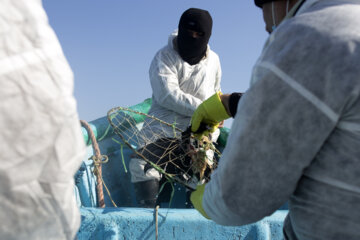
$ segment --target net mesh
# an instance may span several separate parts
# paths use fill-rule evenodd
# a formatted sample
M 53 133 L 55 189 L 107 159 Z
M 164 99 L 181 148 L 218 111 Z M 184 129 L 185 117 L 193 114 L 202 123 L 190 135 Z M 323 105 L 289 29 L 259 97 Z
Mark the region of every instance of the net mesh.
M 194 137 L 189 128 L 185 132 L 178 128 L 175 123 L 167 123 L 155 117 L 127 108 L 121 107 L 117 107 L 110 110 L 107 115 L 108 120 L 114 131 L 129 148 L 133 150 L 135 157 L 142 159 L 147 162 L 144 171 L 153 167 L 169 180 L 178 182 L 188 188 L 195 189 L 197 184 L 203 183 L 209 181 L 211 173 L 217 166 L 217 160 L 220 156 L 220 152 L 216 148 L 214 144 L 211 140 L 211 135 L 207 136 L 203 136 L 200 140 Z

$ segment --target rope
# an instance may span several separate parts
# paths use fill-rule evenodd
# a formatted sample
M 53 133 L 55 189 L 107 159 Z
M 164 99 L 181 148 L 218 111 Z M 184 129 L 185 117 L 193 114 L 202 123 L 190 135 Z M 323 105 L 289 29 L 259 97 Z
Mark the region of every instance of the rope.
M 95 169 L 94 173 L 95 173 L 97 179 L 97 183 L 96 187 L 97 191 L 98 206 L 103 209 L 105 206 L 103 188 L 102 172 L 102 168 L 101 164 L 107 162 L 107 156 L 105 155 L 101 155 L 99 147 L 94 134 L 90 126 L 86 121 L 82 120 L 80 120 L 81 124 L 87 131 L 88 135 L 91 140 L 93 149 L 95 154 L 91 158 L 94 162 Z M 105 159 L 104 161 L 102 160 Z
M 159 205 L 157 205 L 155 209 L 155 226 L 156 240 L 158 240 L 158 215 Z

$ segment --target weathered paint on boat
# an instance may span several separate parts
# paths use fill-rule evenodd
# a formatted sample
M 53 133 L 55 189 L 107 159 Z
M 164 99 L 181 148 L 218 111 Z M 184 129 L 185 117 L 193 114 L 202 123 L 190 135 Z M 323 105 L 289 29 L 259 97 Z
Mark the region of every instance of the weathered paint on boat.
M 167 240 L 172 239 L 190 239 L 217 240 L 242 239 L 251 240 L 255 239 L 260 240 L 278 240 L 283 239 L 282 234 L 282 222 L 288 211 L 279 211 L 257 223 L 239 227 L 224 227 L 202 217 L 196 210 L 190 209 L 160 209 L 158 216 L 158 233 L 159 239 Z M 154 210 L 150 209 L 132 208 L 107 208 L 103 209 L 97 208 L 82 208 L 81 212 L 83 219 L 80 231 L 78 235 L 79 240 L 90 239 L 109 239 L 113 240 L 122 239 L 156 239 L 155 222 Z

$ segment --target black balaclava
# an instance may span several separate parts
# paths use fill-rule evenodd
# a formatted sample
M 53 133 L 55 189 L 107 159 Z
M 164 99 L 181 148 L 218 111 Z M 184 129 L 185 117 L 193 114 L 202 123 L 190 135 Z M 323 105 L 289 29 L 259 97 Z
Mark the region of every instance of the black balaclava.
M 262 8 L 262 5 L 269 2 L 275 1 L 277 0 L 254 0 L 256 6 L 259 6 L 257 7 Z
M 210 38 L 212 29 L 212 18 L 208 11 L 194 8 L 190 8 L 183 13 L 180 19 L 178 29 L 178 33 L 177 42 L 179 53 L 183 60 L 192 65 L 199 63 L 201 59 L 205 56 L 208 42 Z M 203 35 L 198 38 L 193 38 L 191 34 L 186 30 L 191 30 L 203 33 Z

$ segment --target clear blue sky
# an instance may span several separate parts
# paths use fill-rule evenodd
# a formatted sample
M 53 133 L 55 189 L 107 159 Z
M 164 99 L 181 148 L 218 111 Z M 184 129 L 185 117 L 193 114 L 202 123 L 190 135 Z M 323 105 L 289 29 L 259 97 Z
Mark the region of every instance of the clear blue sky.
M 268 35 L 265 31 L 261 10 L 254 5 L 253 0 L 184 0 L 180 1 L 160 0 L 108 0 L 104 1 L 74 0 L 43 0 L 43 4 L 49 18 L 50 23 L 57 35 L 75 76 L 75 96 L 77 100 L 80 119 L 90 121 L 104 116 L 111 107 L 135 105 L 152 96 L 148 75 L 148 71 L 151 60 L 157 51 L 167 44 L 168 35 L 177 27 L 180 16 L 186 9 L 193 7 L 205 9 L 209 11 L 213 19 L 213 29 L 209 45 L 219 55 L 223 71 L 222 84 L 222 91 L 227 94 L 236 91 L 244 91 L 248 88 L 252 67 L 259 56 L 264 43 Z M 231 121 L 227 121 L 226 126 L 230 127 Z

